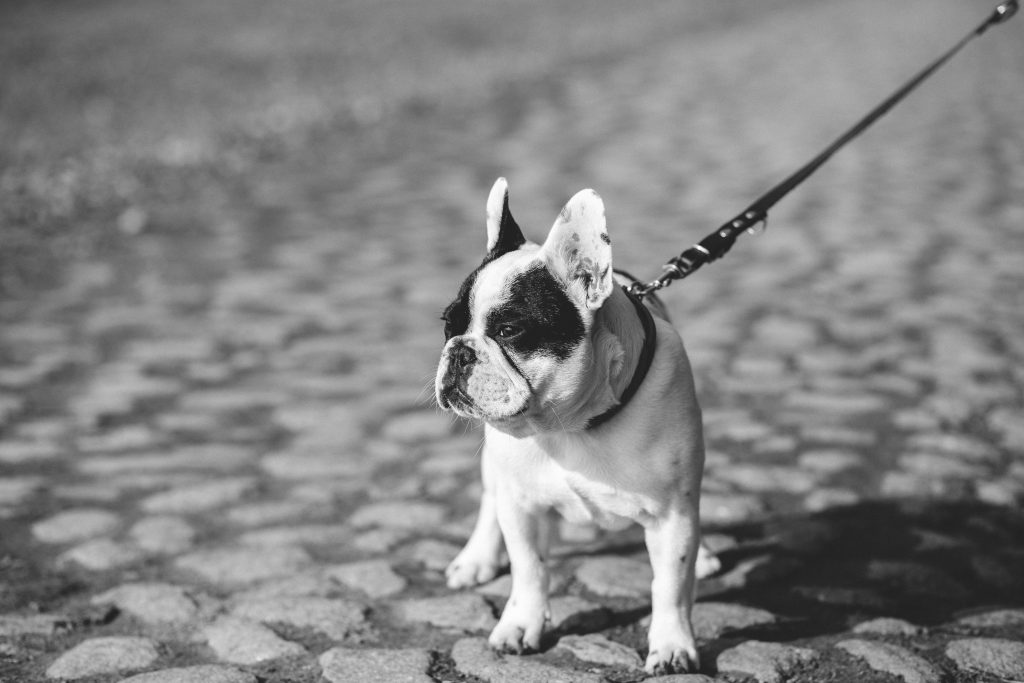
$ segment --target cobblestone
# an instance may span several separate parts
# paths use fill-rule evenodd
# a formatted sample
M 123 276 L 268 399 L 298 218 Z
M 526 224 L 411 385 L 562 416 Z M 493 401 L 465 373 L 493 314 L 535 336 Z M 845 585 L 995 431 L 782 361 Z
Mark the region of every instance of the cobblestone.
M 305 3 L 301 12 L 211 13 L 186 0 L 173 11 L 147 2 L 109 22 L 106 6 L 0 9 L 0 88 L 20 95 L 0 119 L 0 325 L 0 679 L 234 683 L 357 680 L 591 681 L 636 679 L 649 621 L 651 571 L 639 529 L 611 532 L 562 523 L 552 554 L 550 622 L 542 653 L 519 657 L 494 654 L 485 642 L 510 592 L 509 574 L 465 592 L 445 589 L 444 571 L 473 528 L 480 492 L 480 429 L 434 409 L 431 384 L 442 336 L 437 315 L 483 255 L 482 202 L 494 176 L 508 176 L 516 218 L 538 240 L 562 201 L 580 187 L 595 186 L 607 203 L 617 264 L 643 277 L 797 166 L 887 91 L 979 20 L 976 6 L 947 0 L 687 4 L 656 0 L 640 12 L 620 3 L 484 4 L 469 13 L 452 3 L 407 7 L 408 21 L 394 22 L 382 3 Z M 744 239 L 722 260 L 662 296 L 688 347 L 703 411 L 707 452 L 701 511 L 704 538 L 722 567 L 698 582 L 693 617 L 703 668 L 657 680 L 851 680 L 871 675 L 926 681 L 940 676 L 1021 678 L 1024 594 L 1024 399 L 1023 210 L 1024 47 L 1013 25 L 992 30 L 774 209 L 768 234 Z
M 587 662 L 629 669 L 642 669 L 643 663 L 636 650 L 615 642 L 600 634 L 591 634 L 584 636 L 566 636 L 559 639 L 557 647 L 570 653 L 578 659 Z
M 100 509 L 68 509 L 37 523 L 32 526 L 32 532 L 36 539 L 43 542 L 58 544 L 72 542 L 109 534 L 116 530 L 121 524 L 121 518 L 112 512 Z
M 497 622 L 488 603 L 480 596 L 473 594 L 460 594 L 449 597 L 423 598 L 399 602 L 395 607 L 396 612 L 401 619 L 409 622 L 429 624 L 436 627 L 466 632 L 487 631 L 494 627 Z
M 716 662 L 718 670 L 724 672 L 734 672 L 751 676 L 761 683 L 777 683 L 786 679 L 797 668 L 818 658 L 819 654 L 813 650 L 773 643 L 750 640 L 728 649 L 719 654 Z
M 249 665 L 284 657 L 306 655 L 306 650 L 301 645 L 283 640 L 267 627 L 249 620 L 232 617 L 223 617 L 205 627 L 203 631 L 208 643 L 219 659 L 234 664 Z
M 91 602 L 95 604 L 111 603 L 147 623 L 173 623 L 188 624 L 198 616 L 198 606 L 182 587 L 166 584 L 150 583 L 152 584 L 125 584 L 93 597 Z
M 387 650 L 383 649 L 365 649 L 355 650 L 340 648 L 334 648 L 322 654 L 319 659 L 323 677 L 331 683 L 347 683 L 351 681 L 386 681 L 398 683 L 430 683 L 433 679 L 426 673 L 431 661 L 430 651 L 418 649 Z
M 837 643 L 836 646 L 854 656 L 864 660 L 871 668 L 891 675 L 901 679 L 907 683 L 934 683 L 942 679 L 942 671 L 919 656 L 902 647 L 890 644 L 861 640 L 845 640 Z
M 960 669 L 972 672 L 979 672 L 1010 680 L 1024 678 L 1024 642 L 992 638 L 957 639 L 949 643 L 945 650 L 946 656 L 953 660 Z
M 600 683 L 601 675 L 564 669 L 545 663 L 525 658 L 499 656 L 490 649 L 484 639 L 464 639 L 455 643 L 452 650 L 452 657 L 458 670 L 463 673 L 478 677 L 491 683 Z
M 148 667 L 158 659 L 159 655 L 154 642 L 148 639 L 135 637 L 104 637 L 88 639 L 63 654 L 47 668 L 46 674 L 49 678 L 63 680 L 72 680 L 105 674 L 136 670 Z
M 358 562 L 349 563 L 328 568 L 325 573 L 332 578 L 350 587 L 361 591 L 372 598 L 379 598 L 393 595 L 402 592 L 408 583 L 404 578 L 394 572 L 389 564 L 382 560 L 370 560 Z
M 257 679 L 254 675 L 234 668 L 212 665 L 195 666 L 166 669 L 147 673 L 139 674 L 122 680 L 121 683 L 256 683 Z

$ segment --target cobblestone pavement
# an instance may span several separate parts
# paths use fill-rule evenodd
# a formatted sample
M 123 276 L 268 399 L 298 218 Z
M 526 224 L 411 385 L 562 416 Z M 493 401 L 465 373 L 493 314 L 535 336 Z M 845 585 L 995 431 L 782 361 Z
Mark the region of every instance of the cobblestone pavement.
M 640 536 L 565 526 L 555 559 L 552 634 L 540 655 L 499 657 L 483 641 L 508 592 L 507 575 L 477 590 L 447 591 L 442 570 L 469 533 L 478 495 L 478 428 L 443 417 L 430 403 L 430 384 L 441 340 L 437 314 L 483 251 L 483 200 L 494 176 L 510 178 L 513 209 L 529 234 L 540 239 L 564 199 L 590 185 L 604 195 L 618 264 L 643 276 L 757 196 L 986 15 L 987 3 L 861 0 L 844 3 L 778 3 L 643 46 L 499 88 L 472 106 L 442 101 L 300 134 L 225 179 L 179 159 L 154 169 L 149 181 L 166 189 L 119 216 L 124 240 L 112 256 L 68 264 L 59 286 L 4 302 L 0 383 L 0 679 L 158 682 L 469 681 L 640 681 L 650 577 Z M 1024 679 L 1024 174 L 1024 44 L 1020 23 L 995 29 L 779 207 L 765 236 L 745 238 L 728 258 L 664 294 L 695 364 L 710 448 L 701 509 L 707 542 L 723 559 L 722 573 L 701 582 L 695 614 L 703 674 L 665 681 L 995 681 Z

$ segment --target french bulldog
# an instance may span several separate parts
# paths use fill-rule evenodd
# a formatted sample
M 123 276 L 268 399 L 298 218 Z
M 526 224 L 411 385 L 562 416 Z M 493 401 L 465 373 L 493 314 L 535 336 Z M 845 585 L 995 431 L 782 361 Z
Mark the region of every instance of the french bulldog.
M 652 610 L 645 670 L 657 674 L 695 670 L 700 665 L 691 622 L 699 544 L 699 497 L 704 458 L 702 422 L 691 370 L 680 335 L 662 315 L 654 316 L 617 282 L 602 198 L 592 190 L 581 190 L 563 207 L 542 246 L 527 240 L 510 212 L 506 179 L 497 179 L 486 203 L 486 254 L 481 265 L 468 276 L 443 315 L 446 339 L 435 378 L 436 401 L 441 408 L 485 423 L 482 457 L 483 491 L 479 515 L 468 542 L 446 570 L 448 587 L 460 589 L 492 580 L 501 567 L 503 544 L 508 553 L 512 582 L 509 599 L 488 643 L 498 651 L 520 653 L 539 649 L 545 623 L 549 616 L 547 555 L 552 511 L 575 523 L 591 522 L 613 530 L 634 523 L 642 525 L 653 571 Z M 706 553 L 701 558 L 704 572 L 714 571 L 716 558 Z

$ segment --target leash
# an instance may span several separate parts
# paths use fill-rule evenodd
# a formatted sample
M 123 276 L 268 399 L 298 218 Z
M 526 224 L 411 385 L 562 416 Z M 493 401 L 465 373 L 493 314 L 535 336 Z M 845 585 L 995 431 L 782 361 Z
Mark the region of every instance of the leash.
M 989 27 L 1009 20 L 1018 11 L 1018 0 L 1008 0 L 998 6 L 986 20 L 945 53 L 878 105 L 813 159 L 759 198 L 738 215 L 707 236 L 666 263 L 661 276 L 647 283 L 635 282 L 627 288 L 633 295 L 642 298 L 690 275 L 706 263 L 716 260 L 726 254 L 741 234 L 762 232 L 767 226 L 768 211 L 780 200 L 805 180 L 837 151 L 851 141 L 903 99 L 921 83 L 947 62 L 969 42 L 986 31 Z

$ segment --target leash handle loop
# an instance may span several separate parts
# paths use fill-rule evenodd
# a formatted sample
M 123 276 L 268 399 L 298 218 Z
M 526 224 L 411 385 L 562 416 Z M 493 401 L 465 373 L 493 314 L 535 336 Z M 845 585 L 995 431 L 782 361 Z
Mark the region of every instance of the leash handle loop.
M 969 41 L 985 32 L 990 26 L 1006 22 L 1019 10 L 1018 0 L 1007 0 L 998 6 L 986 20 L 933 62 L 875 107 L 815 157 L 759 198 L 743 212 L 665 264 L 661 277 L 646 283 L 635 282 L 628 288 L 630 292 L 641 298 L 667 286 L 674 281 L 687 277 L 706 263 L 716 260 L 728 252 L 739 236 L 745 232 L 754 233 L 759 223 L 766 226 L 768 212 L 776 203 L 805 180 L 834 154 L 891 109 L 963 48 Z

